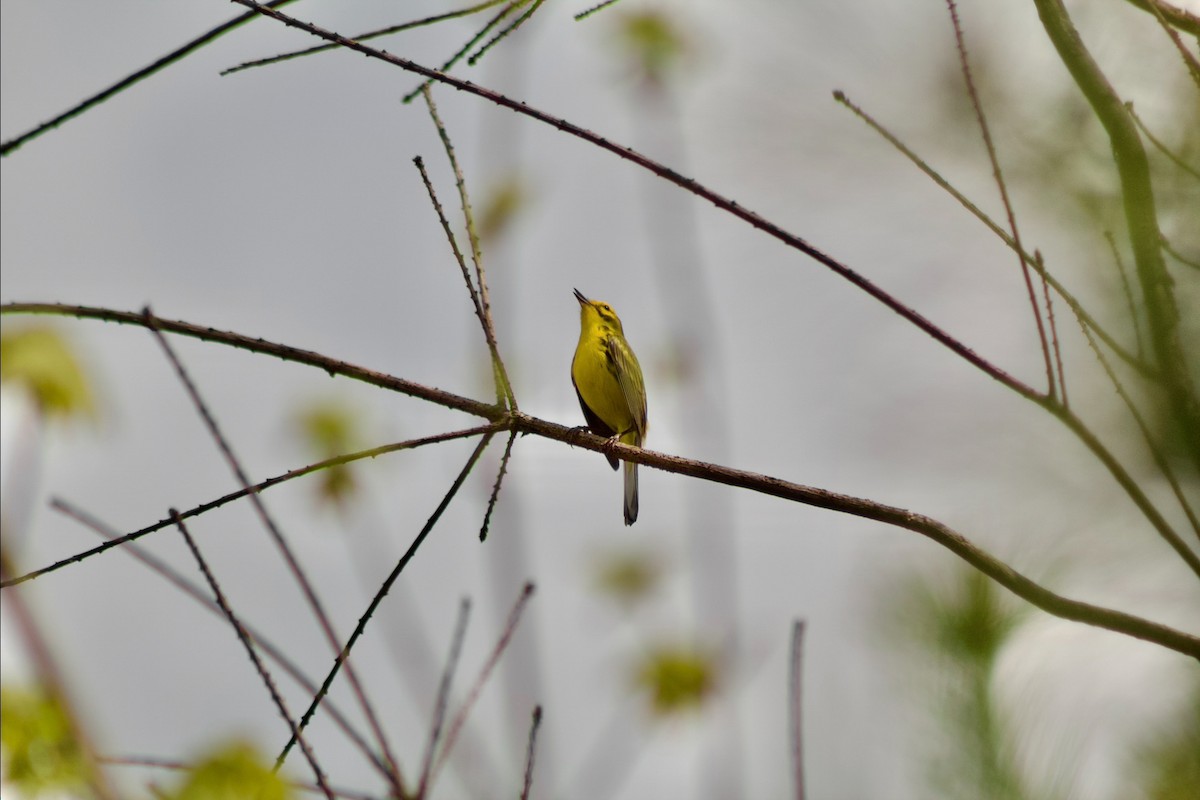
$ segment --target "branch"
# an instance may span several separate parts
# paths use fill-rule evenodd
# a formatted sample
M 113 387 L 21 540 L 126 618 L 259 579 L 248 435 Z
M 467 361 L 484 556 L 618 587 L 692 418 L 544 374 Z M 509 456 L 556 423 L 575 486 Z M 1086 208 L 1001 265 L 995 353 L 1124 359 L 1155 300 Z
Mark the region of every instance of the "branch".
M 312 366 L 332 375 L 340 375 L 478 416 L 523 434 L 531 433 L 661 470 L 736 487 L 808 505 L 868 519 L 921 534 L 949 550 L 1015 594 L 1052 615 L 1107 629 L 1157 644 L 1200 660 L 1200 637 L 1122 612 L 1072 600 L 1051 592 L 977 546 L 953 529 L 927 516 L 864 499 L 785 481 L 774 477 L 638 448 L 542 419 L 348 364 L 316 353 L 182 322 L 155 318 L 156 328 Z M 61 314 L 145 326 L 149 323 L 141 314 L 78 306 L 9 303 L 0 306 L 0 313 L 38 313 Z M 1047 400 L 1042 403 L 1072 429 L 1097 454 L 1107 453 L 1074 415 Z M 5 587 L 23 578 L 3 583 Z M 1115 465 L 1105 462 L 1112 472 Z
M 1200 401 L 1192 384 L 1179 326 L 1179 312 L 1170 276 L 1165 266 L 1147 157 L 1131 115 L 1086 48 L 1060 0 L 1034 0 L 1043 25 L 1057 52 L 1108 135 L 1119 177 L 1125 216 L 1150 332 L 1150 339 L 1173 413 L 1187 441 L 1200 442 Z M 1196 466 L 1200 468 L 1200 447 L 1188 448 Z
M 627 147 L 619 145 L 583 128 L 495 92 L 345 37 L 281 13 L 251 0 L 231 0 L 283 23 L 344 47 L 480 97 L 508 109 L 546 124 L 632 162 L 742 220 L 759 230 L 804 253 L 864 291 L 980 370 L 1024 397 L 1031 399 L 1040 396 L 1037 391 L 980 356 L 954 337 L 858 273 L 819 250 L 805 240 L 700 184 Z
M 209 31 L 109 87 L 50 120 L 19 136 L 0 144 L 0 156 L 6 156 L 27 142 L 53 129 L 161 70 L 257 16 L 252 12 L 247 12 Z M 295 0 L 275 0 L 266 5 L 273 9 L 284 6 Z

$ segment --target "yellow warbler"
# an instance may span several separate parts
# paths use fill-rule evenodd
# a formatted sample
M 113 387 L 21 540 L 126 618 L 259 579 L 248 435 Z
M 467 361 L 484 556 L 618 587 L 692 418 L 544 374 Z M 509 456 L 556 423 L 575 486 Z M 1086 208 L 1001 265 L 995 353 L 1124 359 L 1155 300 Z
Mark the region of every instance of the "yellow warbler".
M 641 368 L 635 355 L 625 338 L 621 321 L 611 306 L 605 302 L 590 300 L 575 289 L 574 294 L 581 307 L 581 333 L 572 364 L 572 379 L 587 425 L 593 433 L 628 444 L 641 447 L 647 431 L 646 393 Z M 624 468 L 624 518 L 626 526 L 633 524 L 638 514 L 637 464 L 627 461 Z M 617 469 L 617 459 L 610 455 L 608 459 L 613 468 Z

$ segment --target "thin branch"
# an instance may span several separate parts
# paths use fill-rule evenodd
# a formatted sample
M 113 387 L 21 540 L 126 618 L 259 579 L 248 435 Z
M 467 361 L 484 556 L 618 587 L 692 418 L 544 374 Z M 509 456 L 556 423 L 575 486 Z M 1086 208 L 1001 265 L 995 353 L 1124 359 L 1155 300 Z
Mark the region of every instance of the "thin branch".
M 449 59 L 442 64 L 440 71 L 444 73 L 464 58 L 469 51 L 506 17 L 516 9 L 525 4 L 529 0 L 510 0 L 511 1 L 491 19 L 464 45 Z M 434 79 L 430 75 L 428 80 L 423 82 L 403 97 L 402 102 L 407 105 L 427 88 Z M 336 45 L 342 45 L 342 43 L 332 39 L 328 39 Z
M 1120 276 L 1123 293 L 1127 301 L 1131 324 L 1134 331 L 1138 359 L 1142 360 L 1144 356 L 1144 344 L 1137 309 L 1128 275 L 1127 269 L 1112 232 L 1106 230 L 1104 234 Z
M 1034 250 L 1034 261 L 1038 266 L 1038 272 L 1042 276 L 1041 285 L 1051 338 L 1058 383 L 1061 394 L 1061 402 L 1064 407 L 1069 407 L 1068 393 L 1066 385 L 1064 368 L 1061 349 L 1058 336 L 1053 301 L 1049 289 L 1049 285 L 1045 278 L 1047 271 L 1042 255 L 1039 250 Z
M 789 728 L 795 795 L 796 800 L 805 800 L 805 786 L 803 765 L 802 740 L 801 686 L 802 680 L 802 642 L 806 623 L 802 620 L 796 620 L 793 625 L 789 664 L 788 690 L 789 694 Z
M 356 625 L 355 629 L 338 655 L 333 666 L 315 695 L 300 722 L 300 730 L 304 729 L 327 694 L 330 686 L 348 657 L 352 648 L 364 631 L 367 623 L 444 512 L 494 435 L 491 431 L 483 436 L 453 483 L 410 546 L 384 581 Z M 281 751 L 280 758 L 284 758 L 296 741 L 294 735 Z
M 1045 364 L 1048 394 L 1053 398 L 1056 394 L 1056 384 L 1050 349 L 1039 305 L 1027 262 L 1020 254 L 1023 250 L 1018 226 L 986 118 L 971 73 L 963 33 L 955 0 L 946 0 L 952 23 L 961 68 L 971 105 L 974 111 L 992 169 L 993 177 L 999 192 L 1006 216 L 1033 314 Z M 1058 349 L 1058 342 L 1055 336 L 1053 343 L 1056 354 Z
M 290 480 L 327 468 L 366 458 L 373 458 L 381 454 L 470 437 L 500 430 L 502 426 L 494 423 L 461 430 L 405 441 L 332 458 L 273 477 L 247 488 L 241 489 L 183 512 L 180 517 L 187 519 L 197 516 L 253 493 L 258 493 Z M 1 583 L 0 588 L 6 588 L 60 569 L 172 525 L 172 521 L 168 518 L 106 542 L 98 546 L 53 563 L 45 567 Z M 51 501 L 52 506 L 69 508 L 69 504 L 57 498 Z
M 458 163 L 450 137 L 438 113 L 429 86 L 424 86 L 422 92 L 431 118 L 442 142 L 449 162 L 454 173 L 475 271 L 479 306 L 486 339 L 490 350 L 498 403 L 507 403 L 510 408 L 515 410 L 518 406 L 504 363 L 499 352 L 490 306 L 490 296 L 482 260 L 481 246 L 463 173 Z
M 426 797 L 433 758 L 440 742 L 453 677 L 460 659 L 462 647 L 464 642 L 471 605 L 469 598 L 463 598 L 460 604 L 458 617 L 451 641 L 451 646 L 439 685 L 433 712 L 431 729 L 424 756 L 417 791 L 415 797 L 420 800 Z
M 1173 247 L 1167 237 L 1163 236 L 1161 240 L 1164 250 L 1182 264 L 1191 268 L 1200 269 L 1200 261 L 1187 258 L 1181 253 Z
M 1156 464 L 1166 479 L 1198 538 L 1200 538 L 1200 522 L 1183 492 L 1173 469 L 1161 449 L 1156 443 L 1148 425 L 1107 359 L 1099 349 L 1094 338 L 1085 326 L 1081 326 L 1086 339 L 1112 384 L 1138 426 L 1144 441 Z
M 1133 615 L 1064 598 L 1039 585 L 936 520 L 909 511 L 863 499 L 791 483 L 778 478 L 638 448 L 515 411 L 510 413 L 496 406 L 356 366 L 307 351 L 249 337 L 177 321 L 156 320 L 162 330 L 313 366 L 330 375 L 340 375 L 478 416 L 496 423 L 499 429 L 516 429 L 523 434 L 533 434 L 665 471 L 719 483 L 873 520 L 922 534 L 952 552 L 1017 595 L 1052 615 L 1129 635 L 1200 659 L 1200 638 Z M 1156 526 L 1164 522 L 1129 475 L 1084 424 L 1060 406 L 1046 402 L 1038 404 L 1055 414 L 1104 464 Z M 0 313 L 33 313 L 66 315 L 143 326 L 147 323 L 142 315 L 90 307 L 54 304 L 0 303 Z
M 468 64 L 473 66 L 493 47 L 524 24 L 538 9 L 545 0 L 533 0 L 530 8 L 508 26 L 500 31 L 477 51 L 468 58 Z
M 1172 414 L 1187 440 L 1194 442 L 1200 441 L 1200 400 L 1193 383 L 1180 327 L 1180 314 L 1171 279 L 1164 262 L 1155 200 L 1147 156 L 1135 124 L 1120 98 L 1088 51 L 1060 0 L 1034 0 L 1042 25 L 1055 49 L 1108 136 L 1119 181 L 1122 204 L 1148 324 L 1149 340 L 1154 352 Z M 1187 448 L 1195 467 L 1200 468 L 1200 448 Z
M 53 129 L 172 64 L 257 16 L 256 12 L 247 12 L 211 30 L 102 91 L 33 129 L 0 145 L 0 156 L 6 156 L 27 142 Z M 295 0 L 275 0 L 263 6 L 271 9 L 284 7 Z
M 452 721 L 443 745 L 439 753 L 431 774 L 431 784 L 452 750 L 460 732 L 491 674 L 512 638 L 526 606 L 535 591 L 535 585 L 531 582 L 526 583 L 511 612 L 501 636 L 467 697 Z
M 517 435 L 517 431 L 514 427 L 510 433 L 500 464 L 497 476 L 490 495 L 479 536 L 481 543 L 487 539 L 492 514 L 495 507 L 503 480 L 506 473 L 513 446 Z
M 147 566 L 211 612 L 223 617 L 224 613 L 220 606 L 194 583 L 136 543 L 128 542 L 121 550 Z M 241 628 L 256 645 L 302 687 L 311 693 L 316 691 L 316 686 L 283 651 L 276 646 L 260 631 L 242 621 Z M 326 709 L 337 725 L 370 761 L 386 779 L 387 767 L 349 722 L 340 709 L 329 703 Z M 119 538 L 114 530 L 80 508 L 61 500 L 54 500 L 51 504 L 54 509 L 73 519 L 107 540 Z M 174 520 L 168 519 L 168 524 L 174 524 Z M 186 515 L 180 514 L 179 519 L 183 519 Z
M 573 16 L 575 21 L 580 21 L 591 16 L 596 13 L 619 2 L 619 0 L 603 0 L 603 1 Z
M 1168 20 L 1160 4 L 1156 2 L 1148 2 L 1149 9 L 1173 44 L 1180 55 L 1189 74 L 1196 86 L 1200 89 L 1200 61 L 1189 50 L 1182 40 L 1179 34 Z M 1200 41 L 1200 33 L 1193 33 L 1197 37 Z
M 1037 271 L 1038 267 L 1031 255 L 1018 248 L 1009 234 L 965 196 L 949 183 L 935 170 L 876 120 L 852 102 L 844 92 L 836 90 L 833 94 L 834 99 L 852 112 L 878 133 L 907 158 L 941 188 L 948 193 L 986 226 L 1010 248 Z M 1076 315 L 1081 317 L 1106 345 L 1125 362 L 1150 380 L 1158 377 L 1141 358 L 1132 354 L 1117 342 L 1059 281 L 1047 271 L 1039 276 L 1050 284 Z
M 550 115 L 500 94 L 408 60 L 370 47 L 264 6 L 251 0 L 231 0 L 298 29 L 435 81 L 444 83 L 546 124 L 610 152 L 651 172 L 742 220 L 757 229 L 812 258 L 861 289 L 975 367 L 1022 396 L 1031 399 L 1040 395 L 1037 391 L 980 356 L 964 344 L 864 277 L 816 248 L 805 240 L 696 182 L 638 153 L 560 118 Z
M 1144 10 L 1149 11 L 1173 26 L 1196 37 L 1200 38 L 1200 17 L 1189 11 L 1175 6 L 1162 0 L 1128 0 L 1131 4 Z
M 1164 155 L 1178 167 L 1194 177 L 1200 178 L 1200 171 L 1190 165 L 1168 147 L 1151 132 L 1135 111 L 1133 101 L 1126 101 L 1125 106 L 1137 126 L 1144 136 Z
M 537 735 L 541 724 L 543 714 L 542 705 L 536 705 L 533 711 L 526 753 L 524 779 L 520 800 L 529 800 L 533 777 L 535 751 Z
M 283 697 L 279 692 L 271 675 L 262 661 L 249 637 L 227 601 L 220 587 L 185 524 L 175 509 L 170 509 L 170 516 L 187 544 L 214 596 L 215 600 L 242 644 L 277 708 L 293 735 L 298 737 L 303 754 L 313 770 L 316 782 L 328 799 L 333 800 L 333 794 L 328 786 L 324 775 L 309 744 L 299 731 Z M 276 772 L 282 765 L 282 760 L 278 760 L 275 765 Z
M 368 32 L 352 37 L 357 41 L 365 41 L 473 14 L 509 0 L 486 0 L 472 6 Z M 251 68 L 264 66 L 318 53 L 331 51 L 339 49 L 338 45 L 327 44 L 242 63 L 222 71 L 220 75 L 225 76 Z
M 241 487 L 248 492 L 248 498 L 262 524 L 272 539 L 305 597 L 329 644 L 335 653 L 339 651 L 339 641 L 328 616 L 312 585 L 280 529 L 266 509 L 265 505 L 257 493 L 252 491 L 249 478 L 185 368 L 164 334 L 159 330 L 156 319 L 147 306 L 143 311 L 147 326 L 162 348 L 215 442 Z M 348 666 L 347 673 L 353 692 L 368 721 L 391 772 L 390 777 L 395 793 L 403 795 L 403 782 L 398 763 L 391 752 L 385 733 L 354 669 Z

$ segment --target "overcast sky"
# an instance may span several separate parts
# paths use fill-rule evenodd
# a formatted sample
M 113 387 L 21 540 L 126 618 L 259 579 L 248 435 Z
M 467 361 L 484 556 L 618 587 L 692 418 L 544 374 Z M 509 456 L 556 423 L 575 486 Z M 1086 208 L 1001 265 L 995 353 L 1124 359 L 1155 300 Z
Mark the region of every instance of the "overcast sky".
M 696 784 L 738 773 L 744 797 L 787 797 L 786 653 L 792 620 L 806 619 L 804 727 L 811 798 L 926 797 L 918 720 L 904 667 L 881 637 L 889 587 L 908 569 L 944 570 L 954 557 L 910 532 L 643 469 L 639 521 L 621 526 L 620 480 L 596 454 L 527 436 L 517 442 L 487 543 L 476 538 L 504 442 L 497 440 L 384 604 L 354 654 L 407 773 L 418 771 L 436 683 L 462 596 L 475 602 L 456 687 L 460 699 L 485 660 L 524 581 L 538 585 L 517 637 L 468 725 L 487 753 L 447 778 L 435 796 L 464 797 L 483 780 L 516 792 L 532 704 L 546 707 L 535 793 L 545 797 L 708 797 Z M 583 423 L 567 373 L 579 328 L 572 288 L 614 304 L 647 375 L 651 447 L 912 509 L 939 519 L 1054 589 L 1196 630 L 1197 589 L 1104 473 L 1057 424 L 813 261 L 600 149 L 467 95 L 438 87 L 434 93 L 477 207 L 515 175 L 527 198 L 514 226 L 484 248 L 498 337 L 522 411 L 570 426 Z M 2 160 L 2 301 L 50 301 L 138 310 L 288 344 L 485 401 L 491 391 L 486 349 L 450 251 L 411 159 L 422 155 L 446 211 L 460 228 L 453 176 L 422 104 L 401 105 L 414 77 L 359 55 L 332 53 L 221 78 L 230 65 L 315 43 L 305 35 L 260 19 Z M 665 107 L 637 85 L 613 40 L 620 16 L 648 6 L 631 0 L 584 23 L 570 20 L 586 4 L 548 3 L 527 27 L 461 75 L 662 160 L 841 259 L 1019 378 L 1039 386 L 1042 359 L 1014 259 L 995 238 L 830 97 L 839 88 L 930 157 L 991 213 L 1000 215 L 986 160 L 967 126 L 951 126 L 943 92 L 957 91 L 951 24 L 939 3 L 669 3 L 692 49 Z M 113 551 L 37 581 L 30 591 L 105 753 L 190 758 L 218 737 L 241 731 L 273 754 L 287 736 L 229 628 L 130 557 Z M 85 362 L 100 402 L 98 421 L 51 430 L 40 468 L 40 502 L 18 557 L 30 569 L 95 545 L 95 535 L 44 505 L 60 496 L 125 532 L 232 491 L 237 485 L 151 335 L 140 329 L 56 319 Z M 1180 700 L 1187 667 L 1149 644 L 1036 616 L 1007 656 L 1000 691 L 1044 750 L 1061 747 L 1078 759 L 1077 796 L 1097 798 L 1117 785 L 1111 756 Z M 218 3 L 5 3 L 1 10 L 3 139 L 8 140 L 237 13 L 235 5 Z M 311 478 L 264 495 L 344 637 L 472 451 L 460 442 L 362 463 L 365 490 L 354 514 L 341 517 L 315 504 Z M 300 407 L 325 398 L 352 404 L 372 445 L 475 425 L 467 416 L 305 368 L 193 340 L 172 340 L 254 481 L 313 461 L 290 423 Z M 319 678 L 332 655 L 250 507 L 236 505 L 199 517 L 191 526 L 237 609 Z M 723 645 L 722 704 L 682 721 L 652 722 L 629 689 L 629 666 L 653 641 Z M 983 78 L 999 63 L 1037 99 L 1065 82 L 1031 8 L 963 10 Z M 658 595 L 636 611 L 615 606 L 593 588 L 597 560 L 623 547 L 651 553 L 666 569 Z M 288 12 L 349 35 L 446 9 L 445 3 L 301 3 Z M 1075 232 L 1020 184 L 1031 240 L 1066 277 L 1077 275 Z M 468 19 L 381 40 L 381 48 L 438 67 L 480 24 Z M 381 791 L 364 761 L 319 714 L 312 733 L 335 784 Z M 142 543 L 195 580 L 200 578 L 176 532 L 164 529 Z M 1079 369 L 1079 397 L 1112 395 L 1097 375 Z M 1098 541 L 1105 547 L 1082 567 L 1058 561 Z M 1094 26 L 1101 50 L 1123 65 L 1109 28 Z M 5 625 L 5 680 L 21 668 Z M 1103 405 L 1094 417 L 1104 431 L 1128 425 Z M 1142 31 L 1147 15 L 1118 7 L 1119 23 Z M 680 348 L 699 341 L 689 375 L 680 378 Z M 1081 294 L 1105 310 L 1103 289 L 1081 281 Z M 595 779 L 596 763 L 613 765 L 614 786 Z M 1086 349 L 1073 340 L 1066 354 L 1086 365 Z M 284 681 L 293 710 L 308 698 Z M 354 708 L 342 678 L 333 698 Z M 5 315 L 5 333 L 32 321 Z

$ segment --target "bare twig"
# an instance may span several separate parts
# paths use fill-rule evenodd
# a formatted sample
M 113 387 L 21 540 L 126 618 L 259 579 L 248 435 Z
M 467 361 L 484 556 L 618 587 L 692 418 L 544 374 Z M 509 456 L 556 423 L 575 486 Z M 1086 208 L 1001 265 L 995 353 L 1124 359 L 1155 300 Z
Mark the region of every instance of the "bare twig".
M 509 0 L 487 0 L 472 6 L 360 34 L 353 37 L 356 41 L 365 41 L 473 14 Z M 264 66 L 318 53 L 331 51 L 339 49 L 337 45 L 327 44 L 242 63 L 224 70 L 220 74 L 224 76 L 251 68 Z
M 465 57 L 469 51 L 506 17 L 516 9 L 525 4 L 529 0 L 511 0 L 491 19 L 464 45 L 449 59 L 442 65 L 440 71 L 445 72 L 450 69 Z M 434 79 L 431 77 L 404 96 L 402 102 L 406 104 L 412 102 Z M 237 3 L 241 0 L 233 0 Z
M 603 0 L 603 1 L 573 16 L 575 21 L 580 21 L 620 1 L 618 0 Z
M 373 458 L 381 454 L 470 437 L 500 430 L 502 426 L 494 423 L 387 445 L 332 458 L 273 477 L 247 488 L 241 489 L 183 512 L 180 517 L 187 519 L 197 516 L 253 493 L 258 493 L 290 480 L 327 468 L 366 458 Z M 170 526 L 173 522 L 168 518 L 121 536 L 112 539 L 98 546 L 53 563 L 45 567 L 1 583 L 0 587 L 6 588 L 65 567 Z M 69 505 L 56 498 L 51 501 L 52 506 Z
M 477 51 L 468 58 L 468 64 L 473 66 L 493 47 L 524 24 L 538 9 L 545 0 L 533 0 L 528 10 L 505 28 L 500 31 Z
M 497 476 L 491 492 L 480 531 L 479 538 L 481 542 L 486 540 L 492 515 L 508 465 L 512 450 L 518 432 L 514 428 L 510 433 L 500 464 Z
M 1200 538 L 1200 521 L 1184 494 L 1174 471 L 1164 453 L 1155 440 L 1148 425 L 1109 362 L 1098 347 L 1093 336 L 1086 327 L 1081 325 L 1085 337 L 1112 384 L 1134 419 L 1156 464 L 1166 479 L 1198 538 Z M 1183 546 L 1183 542 L 1171 543 L 1177 549 Z
M 0 156 L 5 156 L 29 141 L 53 129 L 161 70 L 254 18 L 257 13 L 247 12 L 211 30 L 102 91 L 33 129 L 0 145 Z M 287 5 L 295 0 L 275 0 L 264 5 L 270 8 L 279 8 Z
M 862 290 L 978 369 L 1024 397 L 1034 399 L 1040 395 L 1037 391 L 977 354 L 967 346 L 855 271 L 824 253 L 806 241 L 731 200 L 655 161 L 578 126 L 495 92 L 386 52 L 378 50 L 264 6 L 251 0 L 232 0 L 278 21 L 363 54 L 475 95 L 581 139 L 634 163 L 742 220 L 757 229 L 812 258 Z
M 453 677 L 458 665 L 465 636 L 471 605 L 469 598 L 463 598 L 460 605 L 457 621 L 451 640 L 451 646 L 439 685 L 433 712 L 431 729 L 424 756 L 416 796 L 417 800 L 423 800 L 426 796 L 433 758 L 440 742 Z
M 537 735 L 541 724 L 543 712 L 541 705 L 536 705 L 532 713 L 532 717 L 526 753 L 524 780 L 520 800 L 529 800 L 533 777 L 535 751 Z
M 524 609 L 535 590 L 534 583 L 528 582 L 524 587 L 509 616 L 501 636 L 467 697 L 453 719 L 447 733 L 444 744 L 439 752 L 431 773 L 430 784 L 434 779 L 452 750 L 462 727 L 475 704 L 492 672 L 499 661 L 514 634 Z
M 952 23 L 962 72 L 971 104 L 977 120 L 988 157 L 992 167 L 993 177 L 1001 197 L 1023 278 L 1034 317 L 1045 364 L 1048 394 L 1053 398 L 1056 394 L 1056 384 L 1050 347 L 1028 264 L 1020 254 L 1023 250 L 1018 226 L 986 118 L 971 72 L 963 32 L 954 0 L 946 0 Z M 1058 350 L 1057 336 L 1053 338 L 1054 351 Z
M 1179 305 L 1163 258 L 1156 202 L 1146 153 L 1136 126 L 1119 96 L 1085 46 L 1061 0 L 1034 0 L 1043 27 L 1061 59 L 1107 134 L 1120 187 L 1120 195 L 1147 321 L 1148 338 L 1159 369 L 1171 413 L 1188 441 L 1200 442 L 1200 396 L 1196 391 L 1181 331 Z M 1200 447 L 1184 450 L 1196 467 L 1200 469 Z
M 327 694 L 330 686 L 348 657 L 352 648 L 364 631 L 367 624 L 382 601 L 444 512 L 494 435 L 490 432 L 484 434 L 453 483 L 408 549 L 379 588 L 344 646 L 338 654 L 333 666 L 315 695 L 300 722 L 300 730 L 304 729 Z M 284 757 L 296 741 L 294 736 L 284 747 L 280 757 Z
M 795 796 L 796 800 L 805 800 L 805 786 L 803 764 L 802 741 L 801 687 L 802 683 L 802 642 L 806 623 L 802 620 L 795 620 L 792 630 L 788 680 L 790 737 L 791 755 L 793 770 Z
M 326 782 L 325 777 L 310 746 L 298 729 L 285 701 L 279 692 L 270 673 L 262 661 L 249 637 L 227 601 L 218 583 L 177 510 L 171 509 L 169 514 L 185 541 L 214 596 L 215 601 L 232 627 L 268 691 L 277 709 L 287 724 L 293 736 L 297 737 L 304 756 L 313 770 L 316 782 L 330 800 L 334 797 Z M 275 771 L 283 765 L 280 758 L 275 765 Z
M 1130 316 L 1130 320 L 1134 333 L 1138 360 L 1144 359 L 1144 346 L 1139 317 L 1131 286 L 1129 281 L 1126 267 L 1111 231 L 1105 230 L 1104 235 L 1108 244 L 1120 277 L 1123 292 L 1127 302 Z
M 1200 638 L 1130 614 L 1069 599 L 1053 593 L 980 548 L 943 523 L 923 515 L 868 500 L 784 481 L 778 478 L 634 447 L 519 412 L 509 412 L 497 406 L 352 365 L 308 351 L 189 323 L 159 319 L 155 323 L 163 330 L 313 366 L 330 375 L 340 375 L 468 413 L 497 423 L 495 428 L 533 434 L 657 469 L 719 483 L 872 520 L 919 533 L 946 548 L 1006 588 L 1050 614 L 1145 640 L 1200 659 Z M 1047 401 L 1039 404 L 1060 419 L 1101 461 L 1156 529 L 1169 526 L 1123 467 L 1092 432 L 1068 410 Z M 66 315 L 143 326 L 147 320 L 140 314 L 90 307 L 55 304 L 11 303 L 0 305 L 0 313 L 33 313 Z M 0 583 L 6 587 L 31 576 Z
M 1149 11 L 1173 26 L 1196 37 L 1200 37 L 1200 17 L 1194 13 L 1161 0 L 1128 0 L 1131 4 L 1145 10 Z
M 439 116 L 429 86 L 423 86 L 422 91 L 431 118 L 442 142 L 449 162 L 454 173 L 475 271 L 480 316 L 490 352 L 497 395 L 497 403 L 506 403 L 514 411 L 518 406 L 503 360 L 500 355 L 490 308 L 490 296 L 482 260 L 481 246 L 463 173 L 458 163 L 450 137 Z
M 1194 177 L 1200 178 L 1200 171 L 1186 162 L 1151 132 L 1136 112 L 1132 101 L 1128 101 L 1124 104 L 1130 115 L 1144 136 L 1164 155 L 1178 167 Z
M 136 543 L 127 542 L 120 550 L 144 564 L 216 615 L 224 617 L 224 612 L 218 604 L 194 583 Z M 316 691 L 316 686 L 283 651 L 278 648 L 260 631 L 242 621 L 242 629 L 264 654 L 276 663 L 301 686 L 311 693 Z M 388 768 L 337 707 L 328 702 L 326 709 L 335 723 L 371 762 L 383 777 L 387 776 Z M 110 541 L 118 537 L 115 531 L 90 514 L 75 506 L 64 501 L 56 499 L 51 503 L 52 507 Z M 177 513 L 180 521 L 187 515 Z M 168 517 L 168 524 L 174 524 L 174 520 Z
M 852 102 L 844 92 L 837 90 L 833 93 L 834 99 L 848 109 L 884 138 L 938 185 L 985 225 L 1011 249 L 1036 270 L 1038 266 L 1031 255 L 1018 248 L 1010 235 L 976 205 L 949 183 L 935 170 L 876 120 Z M 1150 379 L 1158 378 L 1139 355 L 1135 356 L 1118 343 L 1060 282 L 1050 273 L 1044 272 L 1039 276 L 1049 284 L 1068 305 L 1076 316 L 1081 317 L 1106 345 L 1125 362 Z
M 147 326 L 162 348 L 202 419 L 241 487 L 247 491 L 249 500 L 264 527 L 268 532 L 305 597 L 329 644 L 335 653 L 339 651 L 339 639 L 325 610 L 306 574 L 293 553 L 282 532 L 269 513 L 259 495 L 253 491 L 249 478 L 172 346 L 159 328 L 156 319 L 147 306 L 143 311 Z M 382 727 L 354 670 L 348 666 L 347 673 L 353 692 L 369 723 L 391 772 L 391 780 L 396 793 L 403 795 L 403 782 L 398 763 L 392 754 Z

